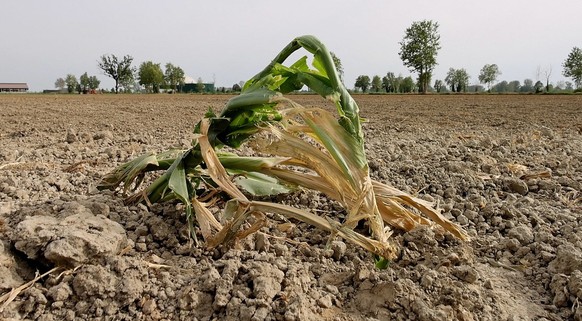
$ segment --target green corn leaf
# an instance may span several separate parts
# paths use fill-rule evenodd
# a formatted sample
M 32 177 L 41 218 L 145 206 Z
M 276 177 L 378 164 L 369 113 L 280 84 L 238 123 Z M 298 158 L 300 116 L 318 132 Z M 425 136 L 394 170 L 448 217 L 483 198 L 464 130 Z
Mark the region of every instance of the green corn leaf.
M 190 204 L 190 198 L 187 179 L 186 176 L 186 172 L 182 158 L 175 159 L 175 165 L 172 166 L 170 170 L 171 172 L 168 182 L 168 188 L 175 194 L 177 198 L 185 204 L 188 205 Z
M 256 172 L 251 172 L 236 170 L 227 170 L 230 175 L 237 175 L 234 180 L 235 184 L 252 195 L 257 196 L 270 196 L 288 193 L 293 190 L 287 186 L 282 184 L 276 179 L 267 175 Z
M 374 257 L 375 267 L 379 269 L 383 270 L 388 268 L 391 262 L 390 260 L 383 257 L 379 255 L 375 254 Z

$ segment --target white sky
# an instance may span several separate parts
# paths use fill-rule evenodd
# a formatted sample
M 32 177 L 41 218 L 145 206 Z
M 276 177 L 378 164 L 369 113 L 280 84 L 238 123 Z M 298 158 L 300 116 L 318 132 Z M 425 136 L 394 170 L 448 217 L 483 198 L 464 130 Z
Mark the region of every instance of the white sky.
M 171 62 L 183 68 L 188 76 L 210 82 L 215 79 L 216 85 L 229 87 L 252 76 L 259 71 L 294 37 L 305 34 L 315 34 L 341 59 L 344 67 L 346 85 L 351 89 L 357 75 L 385 75 L 388 71 L 409 75 L 398 56 L 399 45 L 405 30 L 414 21 L 427 19 L 439 22 L 442 48 L 437 57 L 438 65 L 432 79 L 443 79 L 449 68 L 466 68 L 470 75 L 472 84 L 477 82 L 477 75 L 484 64 L 497 63 L 502 73 L 499 80 L 535 79 L 538 66 L 544 69 L 552 67 L 551 81 L 566 80 L 562 75 L 562 63 L 574 46 L 582 47 L 582 0 L 505 0 L 471 1 L 451 0 L 427 1 L 335 0 L 254 1 L 232 0 L 182 1 L 122 0 L 81 1 L 64 0 L 29 0 L 25 1 L 4 1 L 0 6 L 0 82 L 27 82 L 32 90 L 53 89 L 55 80 L 69 73 L 79 76 L 84 72 L 98 76 L 103 88 L 111 88 L 114 82 L 99 72 L 96 61 L 105 53 L 134 56 L 134 66 L 148 60 L 163 64 Z

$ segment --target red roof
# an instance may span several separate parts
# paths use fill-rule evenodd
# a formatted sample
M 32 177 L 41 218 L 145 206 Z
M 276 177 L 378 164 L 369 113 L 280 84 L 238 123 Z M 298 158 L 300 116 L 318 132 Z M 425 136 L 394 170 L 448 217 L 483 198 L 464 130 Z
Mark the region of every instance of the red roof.
M 0 83 L 0 89 L 28 89 L 28 87 L 27 83 Z

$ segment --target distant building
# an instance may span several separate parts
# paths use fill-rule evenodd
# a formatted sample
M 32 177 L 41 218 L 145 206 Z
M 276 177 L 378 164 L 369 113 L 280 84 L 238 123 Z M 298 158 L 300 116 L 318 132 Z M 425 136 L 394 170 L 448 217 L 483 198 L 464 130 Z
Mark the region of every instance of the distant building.
M 27 92 L 29 88 L 27 84 L 25 83 L 0 83 L 0 92 Z
M 182 92 L 187 93 L 197 93 L 199 92 L 198 85 L 197 83 L 185 83 L 182 87 Z M 211 93 L 215 91 L 215 84 L 213 83 L 203 83 L 204 87 L 204 92 L 207 93 Z

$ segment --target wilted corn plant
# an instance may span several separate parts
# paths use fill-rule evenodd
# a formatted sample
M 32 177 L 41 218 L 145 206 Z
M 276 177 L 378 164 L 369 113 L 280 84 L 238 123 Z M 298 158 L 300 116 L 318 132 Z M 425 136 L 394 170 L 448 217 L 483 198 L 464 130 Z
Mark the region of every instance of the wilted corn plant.
M 194 225 L 198 226 L 208 247 L 227 245 L 260 229 L 266 222 L 266 213 L 275 213 L 305 222 L 331 233 L 330 239 L 339 236 L 375 254 L 379 265 L 397 256 L 397 248 L 390 240 L 390 226 L 410 231 L 418 225 L 431 225 L 429 218 L 460 239 L 468 239 L 464 231 L 444 217 L 429 203 L 370 178 L 358 106 L 340 80 L 329 51 L 318 39 L 312 36 L 301 36 L 289 43 L 264 70 L 246 82 L 240 95 L 229 100 L 219 117 L 209 111 L 196 127 L 193 146 L 186 150 L 172 150 L 159 154 L 144 155 L 119 167 L 104 177 L 99 187 L 113 189 L 123 183 L 124 192 L 140 186 L 147 172 L 162 170 L 166 171 L 144 189 L 129 197 L 128 203 L 144 202 L 149 204 L 177 199 L 183 203 L 191 233 L 195 239 Z M 338 217 L 318 215 L 308 211 L 280 204 L 249 199 L 246 195 L 270 195 L 288 192 L 298 187 L 319 191 L 344 206 L 348 215 L 341 222 Z M 335 104 L 339 116 L 318 108 L 305 108 L 282 96 L 305 86 Z M 274 155 L 269 157 L 240 156 L 221 151 L 225 145 L 237 149 L 244 143 L 260 153 Z M 282 64 L 290 55 L 302 47 L 313 55 L 312 68 L 308 66 L 306 55 L 288 67 Z M 210 207 L 220 205 L 219 194 L 226 194 L 229 198 L 218 218 L 211 213 Z M 362 219 L 367 223 L 370 233 L 364 235 L 353 230 Z

